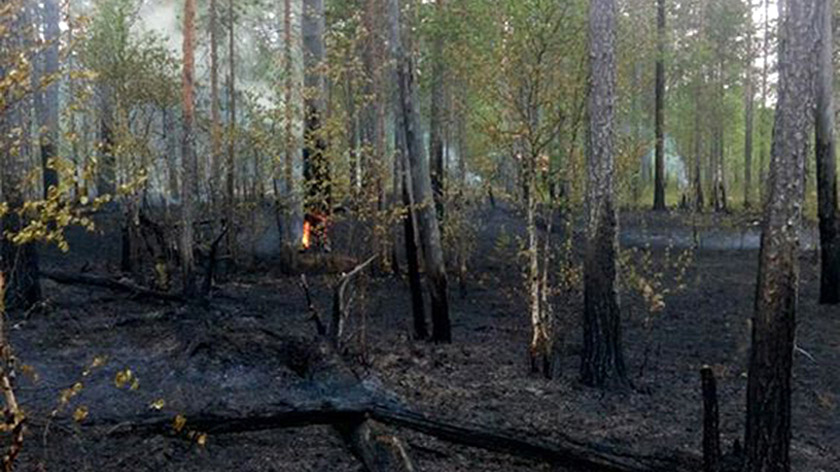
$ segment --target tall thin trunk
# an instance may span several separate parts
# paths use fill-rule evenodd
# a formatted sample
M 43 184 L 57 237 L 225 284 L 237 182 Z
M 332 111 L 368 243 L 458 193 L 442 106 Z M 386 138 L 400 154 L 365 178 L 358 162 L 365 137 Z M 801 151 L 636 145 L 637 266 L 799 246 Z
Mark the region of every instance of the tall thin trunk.
M 180 251 L 184 293 L 188 296 L 193 295 L 196 291 L 194 267 L 193 244 L 194 200 L 197 186 L 196 177 L 196 159 L 194 145 L 194 68 L 195 0 L 184 0 L 183 48 L 182 97 L 183 118 L 182 155 L 182 172 L 183 180 L 181 188 L 181 238 Z
M 217 0 L 210 0 L 209 7 L 210 58 L 211 139 L 210 166 L 210 191 L 211 201 L 214 201 L 220 190 L 218 186 L 220 172 L 222 141 L 221 123 L 219 99 L 218 71 L 219 67 L 218 48 L 218 13 Z
M 818 190 L 818 202 L 821 260 L 820 304 L 840 304 L 840 230 L 838 218 L 838 198 L 837 193 L 835 124 L 833 89 L 834 74 L 833 69 L 833 3 L 829 0 L 818 0 L 819 7 L 817 18 L 821 19 L 819 23 L 820 45 L 818 60 L 818 74 L 816 82 L 816 159 Z
M 235 216 L 236 196 L 235 192 L 236 166 L 237 115 L 236 102 L 236 59 L 235 36 L 235 17 L 234 0 L 229 0 L 228 7 L 228 67 L 229 71 L 228 84 L 228 134 L 226 164 L 226 194 L 225 219 L 230 229 L 235 227 Z M 235 237 L 236 231 L 227 231 L 227 245 L 229 251 L 234 252 L 235 248 Z
M 60 13 L 56 0 L 44 0 L 41 12 L 41 23 L 43 27 L 44 39 L 47 43 L 47 47 L 41 55 L 35 70 L 41 73 L 32 74 L 36 81 L 35 88 L 35 102 L 38 125 L 41 129 L 40 140 L 40 147 L 43 188 L 43 193 L 46 198 L 50 188 L 58 186 L 58 173 L 49 163 L 57 154 L 59 134 L 58 124 L 59 106 L 59 83 L 57 75 L 59 66 L 59 41 L 60 31 L 59 27 Z M 46 80 L 48 85 L 43 89 L 40 84 L 41 80 Z
M 417 209 L 417 216 L 429 295 L 431 300 L 432 326 L 432 340 L 436 342 L 451 342 L 451 324 L 449 316 L 449 308 L 447 278 L 441 241 L 441 234 L 435 210 L 429 163 L 422 140 L 416 81 L 412 56 L 403 46 L 403 29 L 400 22 L 400 0 L 389 0 L 388 14 L 391 25 L 391 40 L 392 54 L 396 62 L 399 101 L 396 112 L 397 125 L 403 129 L 405 134 L 405 144 L 409 165 L 407 171 L 411 173 L 412 189 Z
M 295 232 L 292 228 L 294 191 L 293 172 L 294 158 L 296 154 L 294 131 L 295 108 L 294 103 L 293 56 L 292 13 L 292 0 L 284 0 L 283 22 L 284 32 L 284 72 L 285 76 L 284 83 L 284 142 L 285 146 L 284 151 L 283 172 L 284 190 L 282 210 L 283 214 L 282 233 L 283 243 L 289 257 L 293 257 L 295 243 L 294 238 Z
M 704 208 L 704 198 L 702 184 L 701 166 L 702 156 L 702 129 L 701 125 L 702 103 L 702 87 L 700 74 L 697 75 L 694 96 L 695 106 L 694 115 L 694 129 L 693 133 L 694 143 L 694 176 L 695 210 L 698 212 L 702 212 Z
M 769 13 L 769 6 L 770 0 L 764 0 L 764 24 L 762 52 L 763 59 L 762 70 L 761 108 L 765 110 L 767 106 L 768 88 L 769 62 L 769 40 L 770 36 Z M 765 199 L 765 182 L 766 178 L 765 169 L 765 163 L 767 159 L 768 149 L 768 142 L 770 138 L 770 133 L 766 122 L 766 118 L 762 113 L 761 126 L 761 148 L 759 154 L 759 169 L 758 173 L 759 179 L 759 196 L 762 206 Z
M 786 16 L 782 16 L 778 92 L 767 199 L 765 206 L 752 329 L 752 346 L 750 356 L 747 395 L 745 447 L 747 472 L 788 472 L 790 468 L 791 414 L 791 379 L 799 285 L 799 243 L 802 215 L 804 176 L 804 161 L 809 144 L 813 105 L 814 54 L 817 42 L 814 17 L 817 0 L 786 1 Z
M 664 68 L 666 15 L 665 0 L 657 0 L 657 48 L 655 96 L 655 169 L 654 210 L 666 210 L 665 193 L 665 167 L 664 144 L 664 113 L 665 91 L 665 72 Z
M 608 384 L 627 385 L 626 372 L 621 341 L 621 326 L 617 276 L 617 236 L 618 218 L 614 200 L 614 121 L 616 97 L 616 0 L 592 0 L 590 4 L 588 37 L 590 64 L 588 104 L 586 219 L 587 239 L 584 264 L 584 285 L 583 348 L 581 367 L 581 377 L 584 384 L 601 387 Z
M 445 68 L 443 57 L 443 38 L 442 29 L 438 28 L 435 32 L 435 36 L 432 42 L 432 80 L 430 120 L 430 140 L 431 178 L 437 214 L 439 218 L 443 219 L 444 206 L 443 202 L 444 198 L 445 167 L 444 162 L 444 118 L 445 114 L 444 81 Z M 442 22 L 442 18 L 444 11 L 444 0 L 435 0 L 436 12 L 438 25 Z
M 420 271 L 419 228 L 417 222 L 417 214 L 411 181 L 412 177 L 408 169 L 407 157 L 404 153 L 406 148 L 404 131 L 398 129 L 395 134 L 397 153 L 397 160 L 402 183 L 402 195 L 403 203 L 407 211 L 403 220 L 408 276 L 411 295 L 414 338 L 418 340 L 424 340 L 428 338 L 428 332 L 425 311 L 422 282 Z
M 753 57 L 752 46 L 752 27 L 749 26 L 747 36 L 747 63 L 745 73 L 744 91 L 745 95 L 745 124 L 744 179 L 744 208 L 751 208 L 752 174 L 752 168 L 754 113 L 754 96 L 752 66 Z M 752 25 L 751 18 L 748 18 L 748 25 Z
M 176 118 L 173 116 L 174 112 L 167 104 L 162 108 L 162 126 L 163 140 L 165 144 L 167 164 L 168 180 L 169 203 L 173 203 L 179 198 L 180 194 L 177 160 L 177 147 L 178 139 L 176 129 Z

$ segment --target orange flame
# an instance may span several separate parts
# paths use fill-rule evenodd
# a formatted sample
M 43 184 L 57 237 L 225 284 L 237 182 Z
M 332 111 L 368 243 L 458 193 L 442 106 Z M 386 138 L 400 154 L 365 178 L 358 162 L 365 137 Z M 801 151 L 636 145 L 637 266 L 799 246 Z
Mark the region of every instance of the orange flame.
M 305 220 L 303 226 L 302 245 L 304 249 L 309 249 L 311 244 L 311 231 L 312 227 L 309 221 Z

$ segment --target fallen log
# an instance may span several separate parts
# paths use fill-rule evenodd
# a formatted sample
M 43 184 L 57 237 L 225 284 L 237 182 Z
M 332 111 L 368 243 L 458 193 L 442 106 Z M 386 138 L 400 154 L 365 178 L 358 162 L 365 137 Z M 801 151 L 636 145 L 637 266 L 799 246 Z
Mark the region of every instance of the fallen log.
M 136 284 L 126 279 L 117 279 L 109 277 L 86 274 L 74 273 L 58 271 L 47 271 L 41 270 L 40 276 L 61 284 L 68 285 L 84 285 L 103 288 L 119 292 L 127 293 L 136 298 L 152 299 L 170 302 L 185 303 L 186 299 L 180 295 L 150 289 Z
M 700 457 L 677 454 L 642 454 L 597 443 L 586 443 L 555 434 L 550 440 L 536 439 L 534 432 L 505 430 L 444 418 L 410 408 L 375 381 L 360 379 L 341 359 L 325 336 L 317 340 L 284 337 L 267 329 L 245 329 L 241 326 L 214 326 L 212 332 L 199 334 L 186 353 L 188 359 L 201 365 L 236 364 L 248 359 L 270 359 L 292 372 L 296 382 L 283 381 L 269 403 L 261 395 L 239 390 L 223 390 L 211 395 L 190 385 L 179 385 L 194 402 L 182 403 L 185 409 L 166 412 L 151 410 L 123 414 L 121 409 L 113 409 L 106 419 L 94 414 L 82 424 L 112 434 L 172 434 L 175 430 L 174 420 L 176 413 L 186 418 L 186 429 L 218 435 L 317 425 L 332 425 L 369 471 L 413 471 L 405 445 L 381 425 L 413 430 L 448 442 L 528 459 L 541 460 L 576 471 L 619 472 L 685 472 L 702 470 Z

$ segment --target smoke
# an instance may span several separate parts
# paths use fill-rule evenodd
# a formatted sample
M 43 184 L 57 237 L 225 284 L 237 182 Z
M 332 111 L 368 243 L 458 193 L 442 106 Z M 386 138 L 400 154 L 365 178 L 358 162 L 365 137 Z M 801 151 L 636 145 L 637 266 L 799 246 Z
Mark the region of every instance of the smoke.
M 174 54 L 179 55 L 181 51 L 181 47 L 183 39 L 180 22 L 181 3 L 174 0 L 148 0 L 143 3 L 139 11 L 140 24 L 138 25 L 142 30 L 155 33 L 164 38 L 167 46 Z

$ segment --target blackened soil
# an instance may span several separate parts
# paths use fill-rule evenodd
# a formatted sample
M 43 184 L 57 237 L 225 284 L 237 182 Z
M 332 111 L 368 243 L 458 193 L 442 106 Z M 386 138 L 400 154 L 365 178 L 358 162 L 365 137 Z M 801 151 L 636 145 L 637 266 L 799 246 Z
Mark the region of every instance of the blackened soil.
M 677 281 L 676 259 L 684 249 L 653 244 L 648 258 L 644 249 L 628 253 L 624 259 L 646 277 L 663 279 L 665 309 L 651 314 L 643 297 L 627 283 L 622 293 L 625 351 L 635 390 L 631 392 L 605 392 L 580 386 L 577 377 L 582 296 L 575 278 L 580 266 L 574 255 L 581 239 L 575 236 L 569 260 L 560 248 L 554 261 L 553 284 L 559 288 L 552 304 L 565 342 L 561 378 L 550 381 L 529 373 L 525 354 L 530 336 L 519 258 L 523 220 L 511 210 L 485 208 L 475 218 L 478 237 L 463 297 L 452 277 L 454 344 L 442 346 L 412 341 L 408 284 L 394 277 L 364 277 L 354 308 L 348 358 L 374 375 L 407 402 L 447 418 L 519 430 L 548 441 L 561 434 L 583 441 L 613 445 L 647 454 L 678 452 L 698 455 L 701 438 L 700 367 L 710 364 L 718 375 L 723 439 L 727 448 L 743 434 L 747 358 L 757 260 L 756 250 L 700 250 L 693 252 L 684 281 Z M 336 434 L 325 426 L 208 437 L 203 447 L 181 434 L 145 435 L 121 434 L 120 425 L 104 428 L 91 425 L 126 411 L 141 413 L 161 398 L 173 418 L 194 401 L 212 406 L 229 402 L 260 404 L 290 381 L 259 348 L 235 362 L 208 363 L 191 356 L 197 348 L 216 349 L 209 333 L 263 328 L 284 335 L 313 336 L 298 276 L 282 276 L 269 262 L 223 281 L 209 307 L 189 307 L 134 301 L 103 289 L 61 286 L 45 281 L 46 307 L 12 319 L 11 339 L 20 360 L 17 391 L 31 421 L 21 459 L 21 470 L 350 471 L 362 470 Z M 805 472 L 840 471 L 840 309 L 817 306 L 818 260 L 811 251 L 802 257 L 802 280 L 793 384 L 793 470 Z M 519 471 L 550 470 L 547 465 L 449 444 L 409 431 L 399 431 L 421 471 Z M 105 237 L 77 236 L 70 256 L 47 255 L 46 265 L 74 271 L 86 263 L 98 272 L 116 266 L 118 251 Z M 627 214 L 624 235 L 638 236 L 689 223 L 685 217 Z M 327 313 L 335 275 L 309 276 L 319 308 Z M 137 387 L 115 385 L 117 373 L 130 368 Z M 79 382 L 82 389 L 62 406 L 61 391 Z M 96 356 L 108 357 L 103 365 L 86 372 Z M 736 230 L 752 221 L 733 219 L 727 223 Z M 79 411 L 81 422 L 70 420 Z

